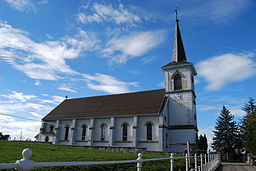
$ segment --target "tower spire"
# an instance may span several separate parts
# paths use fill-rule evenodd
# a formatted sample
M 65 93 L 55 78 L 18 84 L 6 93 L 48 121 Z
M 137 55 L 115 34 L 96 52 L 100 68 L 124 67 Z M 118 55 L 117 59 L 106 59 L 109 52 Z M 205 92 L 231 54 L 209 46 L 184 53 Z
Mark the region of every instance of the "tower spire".
M 184 48 L 182 39 L 179 27 L 178 12 L 177 7 L 175 11 L 176 15 L 176 20 L 175 33 L 174 38 L 173 53 L 172 55 L 173 61 L 178 62 L 187 61 L 186 56 Z

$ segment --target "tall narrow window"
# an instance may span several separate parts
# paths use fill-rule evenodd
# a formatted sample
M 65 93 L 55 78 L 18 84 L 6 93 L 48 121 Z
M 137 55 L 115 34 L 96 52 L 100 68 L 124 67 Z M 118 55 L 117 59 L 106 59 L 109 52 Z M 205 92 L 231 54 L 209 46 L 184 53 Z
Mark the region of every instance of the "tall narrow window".
M 106 137 L 105 133 L 106 135 L 106 126 L 107 125 L 103 124 L 101 126 L 101 140 L 104 141 L 105 139 L 105 135 Z
M 69 126 L 66 126 L 65 129 L 65 135 L 64 140 L 68 140 L 69 130 Z
M 147 132 L 146 136 L 147 134 L 147 140 L 152 140 L 152 123 L 148 122 L 146 125 Z
M 52 124 L 50 127 L 50 132 L 53 132 L 54 126 Z
M 45 138 L 45 142 L 49 142 L 49 137 L 47 135 Z
M 86 127 L 87 129 L 86 125 L 83 125 L 82 128 L 82 140 L 85 140 L 86 134 Z
M 176 74 L 174 77 L 174 90 L 178 90 L 182 89 L 182 79 L 180 74 Z
M 124 123 L 123 126 L 123 134 L 122 139 L 123 141 L 127 141 L 128 129 L 128 124 Z

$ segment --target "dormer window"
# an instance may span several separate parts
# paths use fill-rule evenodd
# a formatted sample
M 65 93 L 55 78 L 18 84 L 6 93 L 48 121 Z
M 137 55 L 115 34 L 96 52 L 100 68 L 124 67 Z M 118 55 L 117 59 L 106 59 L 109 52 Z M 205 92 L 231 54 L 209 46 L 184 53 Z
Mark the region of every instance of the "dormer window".
M 174 77 L 174 91 L 177 90 L 181 90 L 182 88 L 182 79 L 180 74 L 176 74 Z

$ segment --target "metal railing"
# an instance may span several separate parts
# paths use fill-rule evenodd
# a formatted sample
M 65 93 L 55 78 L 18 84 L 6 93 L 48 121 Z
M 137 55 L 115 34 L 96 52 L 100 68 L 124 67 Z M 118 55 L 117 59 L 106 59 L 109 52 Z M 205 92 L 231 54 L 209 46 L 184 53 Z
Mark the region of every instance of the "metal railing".
M 133 163 L 137 163 L 137 171 L 142 171 L 143 163 L 144 162 L 153 161 L 166 160 L 170 160 L 170 171 L 173 171 L 174 165 L 174 159 L 185 159 L 186 171 L 187 171 L 191 168 L 190 171 L 209 171 L 214 170 L 219 166 L 220 162 L 220 156 L 217 154 L 212 154 L 204 155 L 204 157 L 201 153 L 198 157 L 195 153 L 195 155 L 189 157 L 187 154 L 183 157 L 174 157 L 172 153 L 169 158 L 161 158 L 143 159 L 142 157 L 142 153 L 138 153 L 138 158 L 135 160 L 112 161 L 97 161 L 75 162 L 33 162 L 33 161 L 28 158 L 30 158 L 32 154 L 32 150 L 28 148 L 27 148 L 22 151 L 22 153 L 23 159 L 19 160 L 18 160 L 14 163 L 6 163 L 0 164 L 0 169 L 16 169 L 20 171 L 29 171 L 34 168 L 39 167 L 45 167 L 66 166 L 72 166 L 97 165 L 112 164 Z M 189 167 L 190 163 L 189 160 L 192 160 L 190 159 L 194 159 L 194 166 L 195 167 Z M 200 165 L 197 164 L 200 163 Z

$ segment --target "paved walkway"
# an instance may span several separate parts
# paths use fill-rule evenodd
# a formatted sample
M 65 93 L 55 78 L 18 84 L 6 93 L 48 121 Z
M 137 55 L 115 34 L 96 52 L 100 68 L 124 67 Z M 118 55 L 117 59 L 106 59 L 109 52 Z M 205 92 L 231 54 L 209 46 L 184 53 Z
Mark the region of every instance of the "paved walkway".
M 218 168 L 217 171 L 256 171 L 256 169 L 252 167 L 251 168 L 248 164 L 244 163 L 228 163 L 222 162 L 221 165 L 222 166 Z

